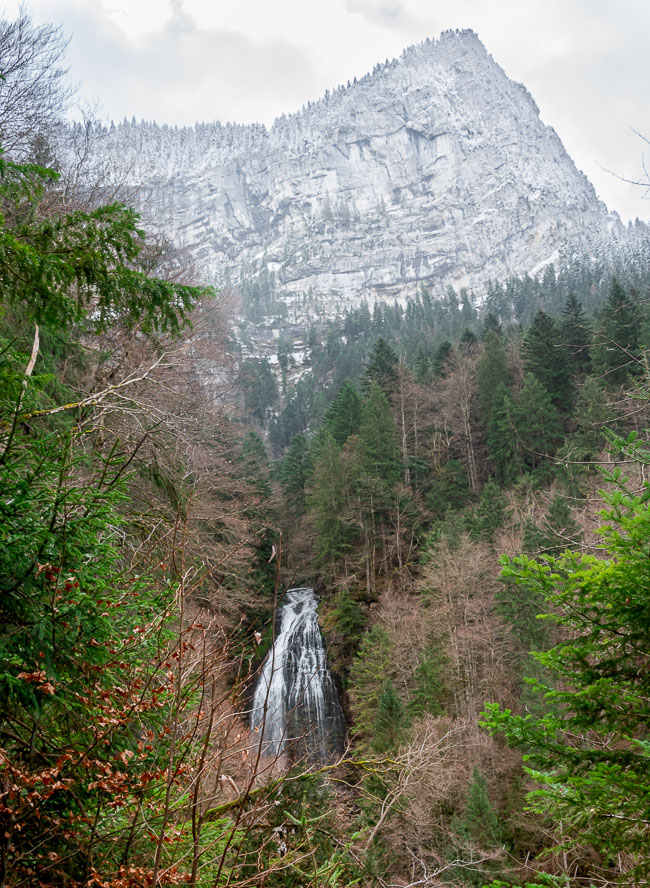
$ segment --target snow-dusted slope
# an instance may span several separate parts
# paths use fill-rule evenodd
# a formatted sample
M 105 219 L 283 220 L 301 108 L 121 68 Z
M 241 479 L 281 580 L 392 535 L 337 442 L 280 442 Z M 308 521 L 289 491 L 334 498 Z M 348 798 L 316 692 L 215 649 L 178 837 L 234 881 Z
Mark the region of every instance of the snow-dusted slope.
M 479 287 L 489 279 L 535 269 L 567 245 L 582 249 L 601 239 L 613 221 L 584 175 L 578 171 L 553 130 L 542 123 L 535 102 L 525 88 L 509 79 L 472 32 L 445 32 L 440 39 L 415 46 L 361 80 L 337 90 L 297 114 L 278 119 L 269 132 L 263 127 L 208 124 L 182 129 L 127 123 L 111 128 L 103 142 L 103 160 L 110 158 L 138 189 L 145 215 L 193 251 L 207 275 L 221 276 L 227 268 L 235 281 L 238 268 L 265 257 L 283 289 L 303 293 L 311 288 L 335 307 L 365 298 L 402 296 L 424 281 L 435 289 L 446 285 Z

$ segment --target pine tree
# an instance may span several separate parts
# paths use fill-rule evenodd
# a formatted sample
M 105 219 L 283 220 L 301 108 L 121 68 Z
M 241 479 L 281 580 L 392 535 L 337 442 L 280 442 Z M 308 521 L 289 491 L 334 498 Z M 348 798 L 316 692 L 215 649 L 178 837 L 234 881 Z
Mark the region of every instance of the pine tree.
M 575 294 L 571 293 L 565 303 L 560 321 L 560 332 L 561 338 L 570 356 L 574 373 L 584 376 L 588 374 L 591 367 L 591 356 L 590 351 L 592 335 L 581 302 L 576 298 Z
M 508 502 L 506 494 L 492 479 L 488 479 L 481 492 L 478 506 L 470 516 L 468 522 L 472 539 L 491 542 L 496 531 L 503 526 L 512 513 L 508 508 Z
M 315 546 L 317 563 L 321 565 L 335 565 L 351 551 L 354 541 L 354 535 L 347 517 L 346 486 L 346 479 L 341 456 L 341 449 L 330 433 L 325 432 L 312 449 L 313 469 L 311 485 L 307 500 L 314 515 L 314 524 L 316 532 Z
M 385 678 L 377 699 L 377 712 L 374 720 L 372 745 L 376 752 L 385 753 L 396 749 L 403 739 L 403 733 L 406 726 L 406 718 L 404 708 L 399 696 L 390 678 Z
M 500 845 L 502 841 L 501 830 L 498 817 L 491 804 L 488 792 L 487 780 L 478 768 L 474 767 L 471 781 L 468 788 L 464 812 L 459 824 L 461 834 L 476 847 L 482 850 L 490 850 Z
M 387 397 L 377 383 L 373 382 L 369 389 L 367 397 L 363 404 L 358 439 L 359 466 L 362 472 L 381 480 L 390 490 L 399 482 L 401 471 L 397 429 Z
M 368 361 L 361 383 L 362 389 L 365 395 L 370 389 L 373 383 L 377 384 L 388 397 L 396 390 L 398 379 L 398 357 L 383 337 L 379 337 L 374 346 Z
M 519 448 L 524 465 L 531 469 L 536 469 L 545 463 L 548 457 L 554 454 L 562 439 L 563 435 L 559 415 L 551 400 L 550 395 L 540 381 L 531 374 L 527 372 L 515 411 L 514 417 Z
M 444 340 L 438 347 L 435 353 L 432 365 L 432 370 L 434 377 L 441 379 L 446 377 L 448 370 L 448 365 L 452 357 L 453 351 L 452 343 L 448 340 Z
M 597 340 L 596 356 L 597 368 L 604 377 L 605 383 L 609 385 L 622 385 L 628 377 L 639 372 L 639 337 L 642 325 L 642 317 L 638 304 L 625 290 L 615 277 L 611 284 L 608 298 L 601 315 L 596 336 Z
M 517 420 L 518 409 L 505 384 L 501 381 L 495 389 L 489 414 L 486 440 L 489 454 L 495 469 L 496 476 L 500 481 L 507 483 L 513 480 L 521 471 L 523 467 L 523 460 L 518 437 Z
M 283 491 L 286 504 L 296 518 L 304 513 L 306 507 L 305 496 L 305 488 L 311 473 L 312 467 L 311 457 L 308 444 L 304 435 L 299 434 L 293 438 L 289 449 L 282 461 L 280 469 L 279 478 Z
M 485 426 L 489 427 L 493 407 L 497 399 L 503 401 L 503 392 L 501 386 L 505 386 L 507 392 L 511 382 L 511 374 L 508 366 L 505 348 L 501 337 L 492 330 L 487 330 L 484 340 L 484 349 L 478 363 L 477 370 L 478 402 L 481 419 Z
M 650 536 L 650 502 L 646 490 L 641 496 L 627 489 L 617 469 L 607 478 L 613 491 L 606 494 L 601 549 L 604 557 L 568 552 L 556 557 L 533 562 L 524 556 L 508 560 L 503 573 L 519 586 L 545 598 L 549 615 L 546 619 L 560 626 L 562 640 L 549 650 L 533 653 L 547 675 L 531 688 L 546 705 L 542 718 L 530 713 L 519 715 L 494 703 L 485 708 L 484 723 L 493 733 L 503 733 L 510 744 L 525 753 L 529 773 L 539 786 L 528 798 L 529 806 L 560 828 L 560 846 L 580 849 L 583 861 L 587 845 L 601 855 L 599 872 L 611 882 L 632 886 L 644 884 L 650 876 L 650 789 L 647 730 L 650 719 L 650 671 L 647 667 L 650 618 L 648 540 Z
M 544 387 L 550 396 L 554 405 L 564 412 L 568 414 L 573 398 L 573 390 L 568 352 L 555 322 L 542 311 L 538 311 L 525 336 L 521 351 L 526 372 L 532 374 Z
M 358 433 L 361 419 L 362 403 L 360 398 L 350 380 L 345 380 L 337 396 L 330 406 L 325 417 L 325 424 L 335 440 L 339 445 L 343 445 L 350 436 Z

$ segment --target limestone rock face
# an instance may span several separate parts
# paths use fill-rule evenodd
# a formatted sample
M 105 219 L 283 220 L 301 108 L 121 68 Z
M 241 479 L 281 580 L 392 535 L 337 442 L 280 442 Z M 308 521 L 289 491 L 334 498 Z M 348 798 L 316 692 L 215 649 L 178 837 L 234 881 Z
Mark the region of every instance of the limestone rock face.
M 208 124 L 183 129 L 126 123 L 107 131 L 101 151 L 138 191 L 144 214 L 191 251 L 206 275 L 220 282 L 227 273 L 235 283 L 242 268 L 257 268 L 264 259 L 280 287 L 291 294 L 316 293 L 332 313 L 365 298 L 391 299 L 411 293 L 423 282 L 435 292 L 447 286 L 481 288 L 488 280 L 537 269 L 566 247 L 581 251 L 601 240 L 618 221 L 597 198 L 594 189 L 567 154 L 554 130 L 541 121 L 537 106 L 525 88 L 509 79 L 472 31 L 450 32 L 412 48 L 356 83 L 338 89 L 294 115 L 277 119 L 272 128 Z

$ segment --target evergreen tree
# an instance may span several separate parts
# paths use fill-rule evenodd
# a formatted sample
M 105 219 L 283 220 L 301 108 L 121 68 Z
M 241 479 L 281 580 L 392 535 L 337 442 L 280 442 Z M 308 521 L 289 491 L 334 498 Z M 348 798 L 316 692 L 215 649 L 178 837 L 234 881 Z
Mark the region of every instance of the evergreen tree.
M 573 389 L 571 379 L 571 371 L 568 352 L 555 322 L 542 311 L 538 311 L 525 336 L 521 351 L 526 372 L 532 374 L 544 387 L 550 396 L 554 405 L 568 414 L 573 398 Z
M 442 714 L 442 700 L 444 689 L 442 677 L 443 673 L 444 662 L 442 654 L 438 647 L 427 649 L 421 653 L 414 674 L 416 684 L 408 705 L 408 713 L 414 716 L 420 716 L 426 712 L 436 715 Z
M 337 396 L 330 406 L 325 417 L 325 424 L 335 440 L 339 445 L 343 445 L 350 436 L 358 433 L 361 419 L 362 403 L 360 398 L 350 380 L 346 379 L 343 384 Z
M 364 394 L 369 391 L 373 383 L 377 384 L 388 397 L 396 390 L 398 379 L 398 368 L 399 360 L 396 354 L 383 337 L 379 337 L 374 346 L 369 358 L 361 383 Z
M 546 389 L 538 379 L 527 372 L 515 411 L 515 421 L 518 444 L 524 465 L 531 469 L 536 469 L 545 463 L 548 457 L 554 454 L 562 439 L 563 434 L 559 416 Z
M 355 726 L 363 739 L 371 739 L 378 711 L 378 700 L 385 680 L 393 674 L 392 658 L 393 654 L 393 645 L 385 628 L 377 623 L 363 635 L 359 649 L 350 670 L 350 703 Z
M 484 340 L 490 331 L 501 336 L 502 328 L 497 314 L 492 311 L 488 311 L 485 316 L 483 324 L 483 332 L 482 336 Z
M 404 708 L 399 696 L 390 678 L 385 678 L 377 699 L 377 712 L 374 720 L 372 745 L 376 752 L 385 753 L 397 749 L 403 739 L 403 732 L 406 726 L 406 718 Z
M 476 847 L 482 850 L 490 850 L 500 845 L 502 841 L 502 835 L 498 817 L 491 804 L 488 793 L 487 779 L 474 767 L 471 781 L 469 785 L 463 815 L 458 825 L 462 835 Z
M 298 517 L 304 513 L 306 505 L 305 498 L 305 488 L 311 473 L 312 467 L 311 457 L 308 444 L 304 435 L 299 434 L 293 438 L 289 449 L 282 461 L 280 468 L 279 479 L 283 490 L 285 502 L 294 516 Z
M 591 366 L 591 358 L 590 349 L 592 335 L 581 302 L 576 298 L 575 294 L 571 293 L 565 303 L 560 321 L 560 335 L 570 357 L 574 373 L 582 375 L 588 374 Z
M 503 391 L 501 386 L 505 386 L 507 392 L 511 382 L 511 374 L 508 366 L 505 348 L 501 337 L 492 330 L 488 330 L 484 338 L 484 349 L 477 366 L 477 381 L 479 410 L 481 419 L 485 426 L 489 428 L 492 415 L 492 410 L 496 400 L 503 401 Z
M 598 371 L 604 376 L 605 384 L 614 385 L 623 384 L 629 375 L 633 375 L 639 372 L 639 338 L 643 319 L 638 305 L 615 277 L 611 284 L 608 298 L 602 312 L 596 336 L 597 340 L 596 357 Z
M 510 394 L 506 385 L 500 381 L 494 392 L 488 420 L 487 439 L 487 445 L 489 454 L 495 469 L 496 476 L 500 481 L 507 483 L 511 481 L 519 474 L 523 467 L 523 461 L 518 438 L 517 419 L 518 409 Z M 488 392 L 485 399 L 488 400 Z
M 433 373 L 431 362 L 429 356 L 421 344 L 418 349 L 414 366 L 414 372 L 417 382 L 423 385 L 430 383 L 432 379 Z
M 466 353 L 470 354 L 474 352 L 478 344 L 478 339 L 475 333 L 467 327 L 462 334 L 459 341 L 461 349 Z
M 490 881 L 490 871 L 494 872 L 496 861 L 482 861 L 481 856 L 498 849 L 502 842 L 502 832 L 498 817 L 490 802 L 486 779 L 475 766 L 468 788 L 463 814 L 452 818 L 451 827 L 455 837 L 455 847 L 448 850 L 447 855 L 452 863 L 451 876 L 460 883 L 478 888 Z M 462 860 L 470 860 L 478 858 L 472 866 L 453 867 L 453 861 Z
M 488 479 L 481 492 L 478 506 L 471 514 L 468 520 L 471 538 L 477 540 L 492 541 L 496 531 L 503 526 L 511 514 L 508 505 L 507 496 L 494 480 Z
M 650 794 L 648 728 L 650 721 L 650 671 L 647 667 L 650 618 L 648 540 L 650 536 L 650 502 L 647 489 L 640 495 L 626 489 L 617 470 L 608 478 L 613 490 L 605 495 L 604 525 L 601 530 L 603 558 L 571 552 L 536 562 L 522 556 L 507 561 L 504 574 L 535 595 L 543 594 L 548 603 L 549 619 L 561 627 L 561 641 L 549 650 L 534 653 L 535 658 L 547 671 L 549 677 L 531 688 L 548 705 L 542 717 L 531 714 L 519 715 L 494 703 L 485 708 L 485 725 L 494 733 L 503 733 L 511 745 L 524 751 L 529 773 L 540 787 L 529 795 L 529 806 L 558 826 L 560 845 L 570 849 L 591 845 L 600 856 L 600 874 L 611 882 L 633 886 L 644 884 L 650 876 L 649 827 Z
M 452 343 L 448 340 L 444 340 L 438 347 L 435 353 L 432 365 L 432 370 L 434 377 L 441 379 L 446 377 L 448 372 L 448 365 L 452 357 L 453 353 Z
M 363 404 L 358 439 L 359 466 L 362 472 L 380 479 L 391 490 L 399 481 L 401 470 L 397 430 L 387 397 L 377 383 L 373 382 L 369 389 L 367 397 Z
M 607 399 L 606 394 L 597 380 L 588 378 L 580 390 L 574 414 L 576 430 L 571 441 L 578 447 L 578 457 L 586 460 L 595 459 L 598 453 L 603 449 L 605 441 L 602 430 L 610 418 L 610 412 L 607 406 Z
M 339 446 L 330 433 L 325 432 L 315 444 L 312 451 L 313 467 L 311 486 L 308 496 L 308 504 L 313 512 L 316 535 L 315 546 L 317 563 L 321 565 L 332 565 L 343 559 L 351 551 L 354 541 L 354 535 L 347 519 L 346 479 Z

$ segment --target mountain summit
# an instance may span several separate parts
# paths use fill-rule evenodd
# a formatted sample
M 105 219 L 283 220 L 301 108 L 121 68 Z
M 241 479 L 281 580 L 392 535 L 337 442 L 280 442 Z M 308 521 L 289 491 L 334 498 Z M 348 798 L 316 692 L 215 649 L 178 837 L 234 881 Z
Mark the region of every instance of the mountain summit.
M 311 291 L 326 299 L 332 310 L 369 298 L 391 298 L 413 292 L 423 282 L 435 292 L 449 285 L 480 287 L 488 280 L 534 270 L 555 257 L 560 248 L 588 249 L 606 234 L 613 221 L 584 174 L 577 169 L 554 130 L 541 121 L 538 108 L 526 88 L 508 78 L 472 31 L 450 31 L 404 51 L 400 58 L 375 67 L 372 74 L 325 95 L 296 114 L 279 117 L 268 132 L 262 125 L 198 124 L 192 129 L 125 122 L 107 131 L 101 154 L 111 156 L 137 189 L 145 214 L 192 251 L 204 270 L 219 281 L 265 265 L 283 290 L 301 294 Z

